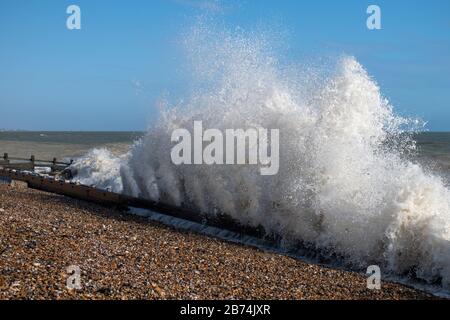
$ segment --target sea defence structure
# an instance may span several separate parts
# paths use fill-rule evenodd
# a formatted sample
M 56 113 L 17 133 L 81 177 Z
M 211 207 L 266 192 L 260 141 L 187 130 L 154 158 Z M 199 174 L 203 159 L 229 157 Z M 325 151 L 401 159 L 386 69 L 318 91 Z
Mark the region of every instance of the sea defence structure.
M 52 160 L 42 160 L 36 159 L 34 155 L 28 158 L 9 157 L 8 153 L 4 153 L 3 157 L 0 160 L 0 168 L 7 169 L 21 170 L 30 171 L 35 171 L 36 167 L 41 167 L 50 169 L 49 172 L 50 175 L 58 175 L 64 172 L 73 162 L 71 159 L 70 162 L 63 162 L 59 161 L 55 158 Z M 67 170 L 66 173 L 70 173 Z
M 123 209 L 134 208 L 147 209 L 162 214 L 210 226 L 228 230 L 259 238 L 266 235 L 264 229 L 260 227 L 257 228 L 245 226 L 236 221 L 225 214 L 218 213 L 213 216 L 205 213 L 195 211 L 185 208 L 141 198 L 133 197 L 77 183 L 70 180 L 71 177 L 70 166 L 72 162 L 59 162 L 54 159 L 50 161 L 42 160 L 37 160 L 33 155 L 29 159 L 19 158 L 11 158 L 6 153 L 0 161 L 0 180 L 4 183 L 9 183 L 13 181 L 22 181 L 30 188 L 66 196 L 73 198 L 96 203 L 101 205 L 118 207 Z M 36 173 L 35 168 L 48 168 L 48 172 L 44 174 Z

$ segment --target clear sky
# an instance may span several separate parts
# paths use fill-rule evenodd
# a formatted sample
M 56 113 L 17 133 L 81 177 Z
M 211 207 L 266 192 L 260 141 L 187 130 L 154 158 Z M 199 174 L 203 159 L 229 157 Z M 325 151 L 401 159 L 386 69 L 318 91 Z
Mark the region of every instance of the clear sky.
M 38 130 L 144 130 L 156 114 L 155 100 L 165 94 L 181 92 L 187 80 L 180 67 L 183 61 L 178 43 L 183 29 L 204 11 L 216 11 L 227 25 L 251 28 L 263 24 L 278 24 L 289 33 L 289 57 L 294 60 L 302 55 L 341 54 L 353 54 L 377 81 L 398 112 L 402 114 L 420 116 L 429 122 L 428 128 L 435 131 L 450 131 L 450 0 L 417 0 L 373 1 L 351 0 L 340 1 L 260 0 L 233 1 L 179 0 L 70 0 L 0 0 L 0 128 Z M 369 4 L 379 5 L 382 12 L 382 29 L 369 31 L 366 27 L 366 10 Z M 81 8 L 81 30 L 67 30 L 66 25 L 66 8 L 73 3 Z

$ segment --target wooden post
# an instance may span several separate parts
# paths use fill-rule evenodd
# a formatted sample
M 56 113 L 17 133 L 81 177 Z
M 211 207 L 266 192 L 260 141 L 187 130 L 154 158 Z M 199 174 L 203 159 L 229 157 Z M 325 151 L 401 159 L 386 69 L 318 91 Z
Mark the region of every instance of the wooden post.
M 5 161 L 8 160 L 8 153 L 4 153 L 4 156 L 3 157 Z
M 51 172 L 55 172 L 57 170 L 56 161 L 57 163 L 57 159 L 55 156 L 52 161 Z
M 31 165 L 32 169 L 30 170 L 34 171 L 35 167 L 35 156 L 33 155 L 31 155 L 31 160 L 30 158 L 31 162 Z

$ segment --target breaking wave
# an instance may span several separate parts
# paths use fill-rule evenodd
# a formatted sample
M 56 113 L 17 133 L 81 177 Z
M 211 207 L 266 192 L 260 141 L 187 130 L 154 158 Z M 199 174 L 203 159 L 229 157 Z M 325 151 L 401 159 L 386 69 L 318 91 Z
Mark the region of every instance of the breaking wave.
M 418 123 L 394 114 L 392 107 L 382 95 L 376 83 L 354 57 L 343 56 L 332 62 L 283 65 L 269 42 L 261 34 L 219 30 L 201 24 L 191 30 L 185 41 L 194 82 L 192 96 L 172 107 L 167 101 L 159 119 L 125 156 L 116 158 L 104 150 L 92 151 L 75 164 L 81 181 L 136 196 L 192 208 L 212 215 L 223 211 L 245 225 L 263 226 L 268 233 L 276 233 L 285 239 L 304 242 L 319 250 L 325 249 L 357 268 L 365 268 L 371 264 L 378 264 L 388 273 L 410 277 L 450 289 L 450 192 L 441 177 L 427 171 L 412 160 L 415 145 L 407 131 Z M 185 128 L 192 130 L 194 120 L 202 120 L 204 128 L 226 129 L 231 128 L 264 128 L 280 130 L 280 165 L 278 175 L 261 177 L 258 165 L 174 165 L 171 161 L 171 135 L 174 129 Z
M 115 192 L 121 193 L 123 189 L 122 180 L 120 174 L 120 167 L 126 155 L 119 157 L 114 156 L 108 149 L 103 148 L 101 149 L 92 149 L 85 155 L 77 159 L 70 167 L 72 173 L 78 182 L 85 185 L 94 186 L 98 188 L 105 189 Z

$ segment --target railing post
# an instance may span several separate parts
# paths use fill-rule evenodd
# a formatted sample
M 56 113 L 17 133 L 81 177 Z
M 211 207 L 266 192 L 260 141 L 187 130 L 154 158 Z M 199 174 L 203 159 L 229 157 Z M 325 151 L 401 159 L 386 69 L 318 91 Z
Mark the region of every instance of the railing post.
M 57 170 L 56 161 L 57 163 L 57 159 L 55 156 L 52 161 L 51 171 L 53 172 Z
M 8 160 L 8 153 L 4 153 L 4 156 L 3 157 L 5 161 Z
M 31 161 L 31 163 L 32 169 L 30 170 L 34 171 L 35 167 L 35 156 L 33 155 L 31 155 L 31 160 L 30 158 Z

